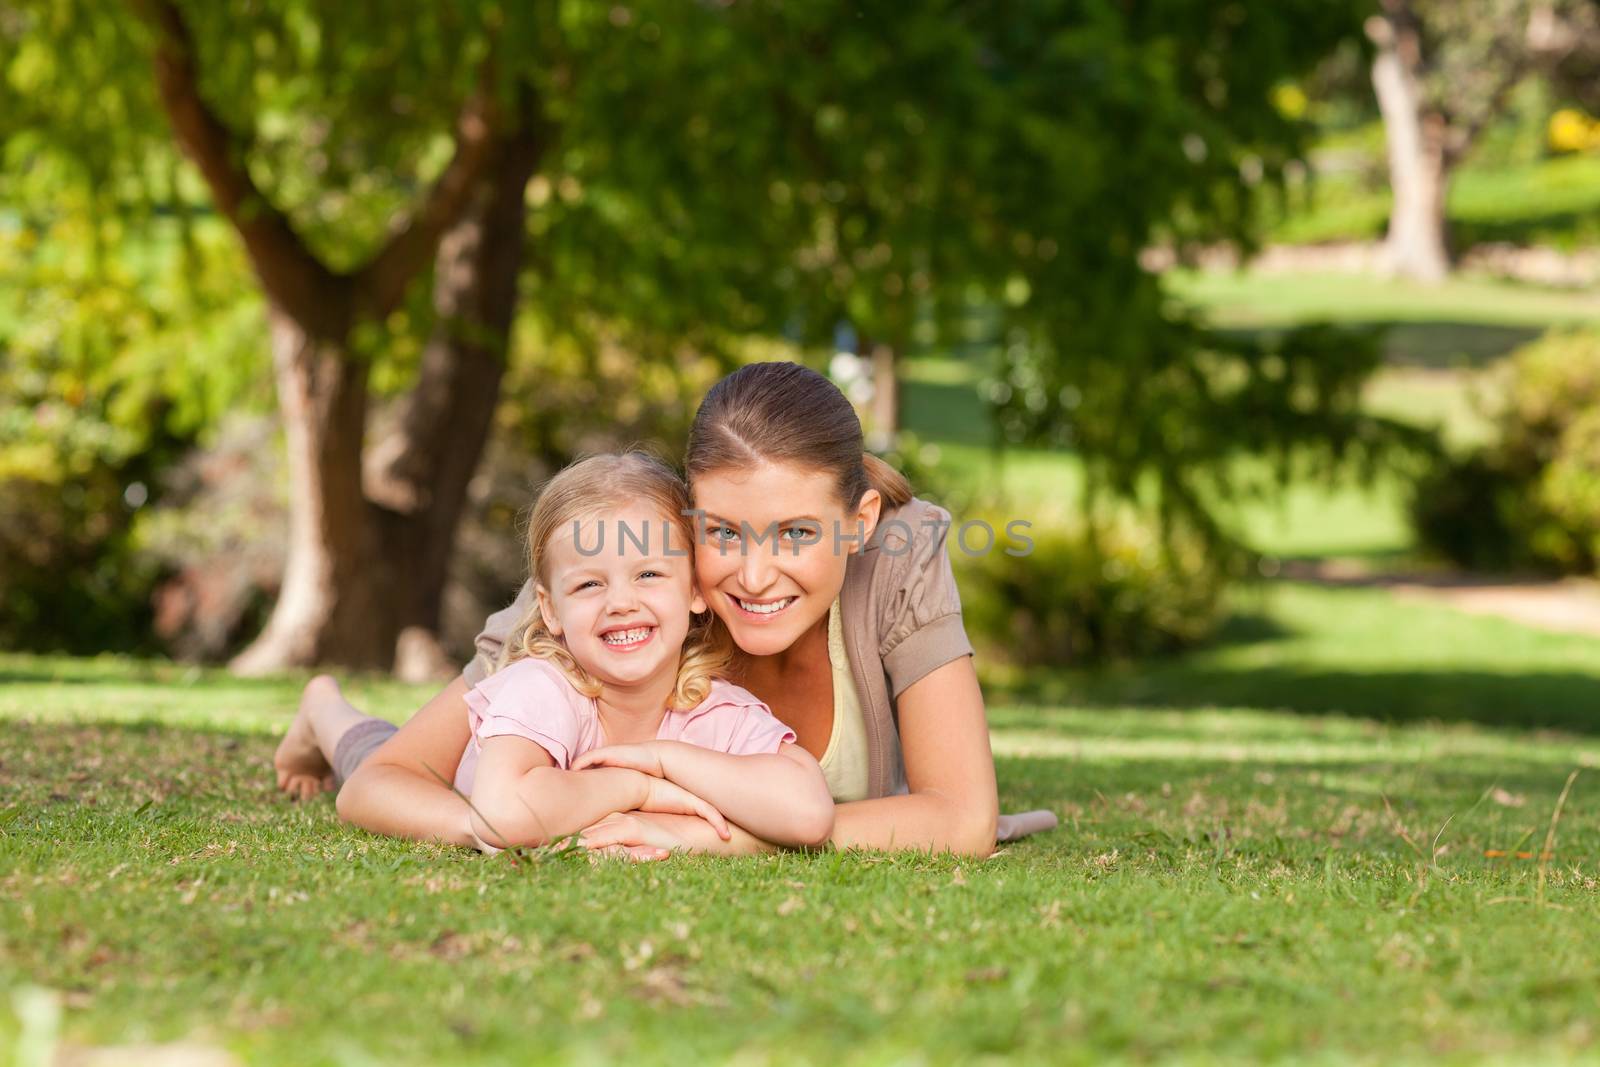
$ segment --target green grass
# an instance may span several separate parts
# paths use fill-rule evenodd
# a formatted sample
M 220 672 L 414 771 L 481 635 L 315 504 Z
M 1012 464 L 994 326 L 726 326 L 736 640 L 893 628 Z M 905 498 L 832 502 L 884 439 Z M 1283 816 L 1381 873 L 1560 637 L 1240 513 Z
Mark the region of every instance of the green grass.
M 987 418 L 976 392 L 977 370 L 955 360 L 914 360 L 904 373 L 905 426 L 924 442 L 923 459 L 940 485 L 979 486 L 1005 510 L 1040 525 L 1070 523 L 1079 516 L 1084 474 L 1076 457 L 1065 451 L 1009 448 L 998 454 L 987 442 Z M 1309 479 L 1298 480 L 1272 498 L 1245 501 L 1228 513 L 1229 521 L 1254 548 L 1279 556 L 1377 556 L 1404 553 L 1411 543 L 1405 515 L 1406 486 L 1395 476 L 1385 475 L 1368 485 L 1350 479 L 1326 485 Z M 1434 383 L 1399 374 L 1375 381 L 1371 402 L 1375 410 L 1399 411 L 1412 420 L 1446 424 L 1452 437 L 1467 439 L 1481 432 L 1481 421 L 1467 402 L 1459 380 Z M 1426 394 L 1430 404 L 1415 404 L 1417 393 Z
M 1600 154 L 1566 156 L 1519 164 L 1481 164 L 1462 167 L 1453 177 L 1447 203 L 1447 215 L 1454 241 L 1460 248 L 1489 241 L 1572 247 L 1600 242 Z M 1381 239 L 1386 226 L 1391 200 L 1383 173 L 1381 140 L 1364 153 L 1377 181 L 1352 173 L 1322 175 L 1312 187 L 1294 194 L 1288 212 L 1267 211 L 1269 240 L 1292 244 Z
M 1353 326 L 1372 326 L 1386 329 L 1386 357 L 1393 364 L 1438 367 L 1480 366 L 1503 356 L 1553 326 L 1600 322 L 1600 295 L 1584 291 L 1547 288 L 1481 277 L 1455 277 L 1435 287 L 1359 274 L 1280 273 L 1241 272 L 1172 272 L 1168 281 L 1176 297 L 1198 306 L 1219 326 L 1250 330 L 1281 329 L 1300 322 L 1322 320 Z
M 1550 862 L 1487 858 L 1485 850 L 1539 850 L 1568 771 L 1600 763 L 1591 702 L 1600 684 L 1600 644 L 1396 601 L 1380 591 L 1270 586 L 1221 644 L 1154 667 L 1037 679 L 1034 697 L 993 701 L 994 740 L 1004 805 L 1055 807 L 1064 829 L 1009 847 L 990 862 L 842 854 L 593 867 L 556 858 L 518 866 L 457 851 L 375 838 L 337 823 L 327 799 L 295 808 L 272 794 L 267 762 L 296 680 L 248 683 L 154 663 L 0 657 L 0 1064 L 22 1030 L 8 994 L 32 985 L 55 991 L 65 1011 L 57 1029 L 35 1012 L 31 1035 L 78 1048 L 180 1040 L 225 1048 L 251 1064 L 612 1062 L 885 1063 L 1303 1060 L 1388 1062 L 1593 1061 L 1600 1052 L 1595 1026 L 1599 770 L 1575 783 Z M 377 683 L 358 690 L 373 707 L 396 716 L 417 703 L 419 691 Z M 1512 727 L 1566 725 L 1565 735 Z

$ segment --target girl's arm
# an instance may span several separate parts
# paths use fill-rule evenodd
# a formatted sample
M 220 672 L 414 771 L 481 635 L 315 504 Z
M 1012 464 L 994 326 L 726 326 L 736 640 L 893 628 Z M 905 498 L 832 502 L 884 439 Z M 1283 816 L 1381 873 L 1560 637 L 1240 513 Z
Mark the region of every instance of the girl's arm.
M 834 824 L 834 806 L 821 770 L 814 758 L 798 745 L 785 742 L 777 753 L 734 755 L 679 741 L 652 741 L 639 744 L 610 746 L 591 751 L 574 762 L 574 767 L 626 768 L 671 781 L 704 800 L 754 836 L 776 844 L 813 848 L 826 842 Z
M 903 690 L 898 699 L 898 721 L 910 793 L 838 805 L 831 839 L 837 846 L 876 849 L 902 848 L 949 852 L 986 857 L 994 851 L 998 809 L 996 782 L 983 701 L 971 658 L 966 655 L 935 669 Z
M 587 827 L 612 812 L 636 810 L 693 814 L 725 834 L 727 825 L 713 805 L 674 784 L 627 768 L 597 767 L 586 770 L 563 770 L 555 766 L 548 752 L 534 741 L 518 736 L 497 736 L 484 739 L 472 797 L 471 827 L 479 840 L 493 847 L 546 844 Z
M 341 819 L 373 832 L 396 837 L 473 847 L 474 843 L 467 804 L 450 786 L 470 736 L 465 695 L 470 687 L 464 678 L 459 677 L 421 708 L 398 732 L 365 760 L 340 789 L 335 802 Z

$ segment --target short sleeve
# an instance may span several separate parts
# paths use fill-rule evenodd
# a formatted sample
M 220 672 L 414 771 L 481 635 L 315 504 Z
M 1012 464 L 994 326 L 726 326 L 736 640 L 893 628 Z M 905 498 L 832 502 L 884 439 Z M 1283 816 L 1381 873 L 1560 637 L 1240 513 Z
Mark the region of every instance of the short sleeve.
M 675 739 L 710 749 L 736 755 L 769 754 L 778 752 L 783 743 L 794 743 L 797 739 L 795 732 L 776 718 L 764 702 L 740 687 L 717 680 L 705 701 L 686 716 L 686 720 Z
M 476 655 L 463 668 L 462 675 L 469 685 L 477 685 L 490 676 L 500 653 L 512 631 L 534 606 L 535 598 L 532 579 L 526 581 L 513 602 L 505 608 L 492 614 L 486 619 L 483 629 L 474 640 Z
M 960 598 L 948 552 L 949 512 L 925 501 L 915 500 L 885 517 L 873 537 L 882 556 L 874 583 L 880 588 L 879 651 L 894 697 L 938 667 L 974 653 L 962 620 Z
M 472 732 L 479 742 L 498 736 L 518 736 L 537 743 L 547 751 L 556 766 L 566 770 L 578 753 L 583 729 L 577 701 L 582 699 L 556 666 L 544 660 L 531 658 L 517 661 L 478 684 L 466 694 Z

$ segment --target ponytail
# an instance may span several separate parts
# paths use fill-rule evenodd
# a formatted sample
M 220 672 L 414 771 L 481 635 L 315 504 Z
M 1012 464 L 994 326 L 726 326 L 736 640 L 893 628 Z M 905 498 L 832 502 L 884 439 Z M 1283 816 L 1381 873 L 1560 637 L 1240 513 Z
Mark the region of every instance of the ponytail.
M 882 459 L 869 453 L 863 453 L 862 460 L 868 488 L 877 490 L 883 500 L 885 508 L 896 508 L 906 505 L 913 497 L 912 487 L 905 475 Z

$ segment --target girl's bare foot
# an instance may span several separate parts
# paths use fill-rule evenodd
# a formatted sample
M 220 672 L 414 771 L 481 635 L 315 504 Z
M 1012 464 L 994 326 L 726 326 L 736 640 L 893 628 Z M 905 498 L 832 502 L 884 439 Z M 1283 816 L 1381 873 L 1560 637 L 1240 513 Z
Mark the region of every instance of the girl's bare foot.
M 273 758 L 278 788 L 296 800 L 305 800 L 333 787 L 332 767 L 324 754 L 316 729 L 317 713 L 331 704 L 342 705 L 344 700 L 337 683 L 331 676 L 319 675 L 308 682 L 303 692 L 296 716 Z

